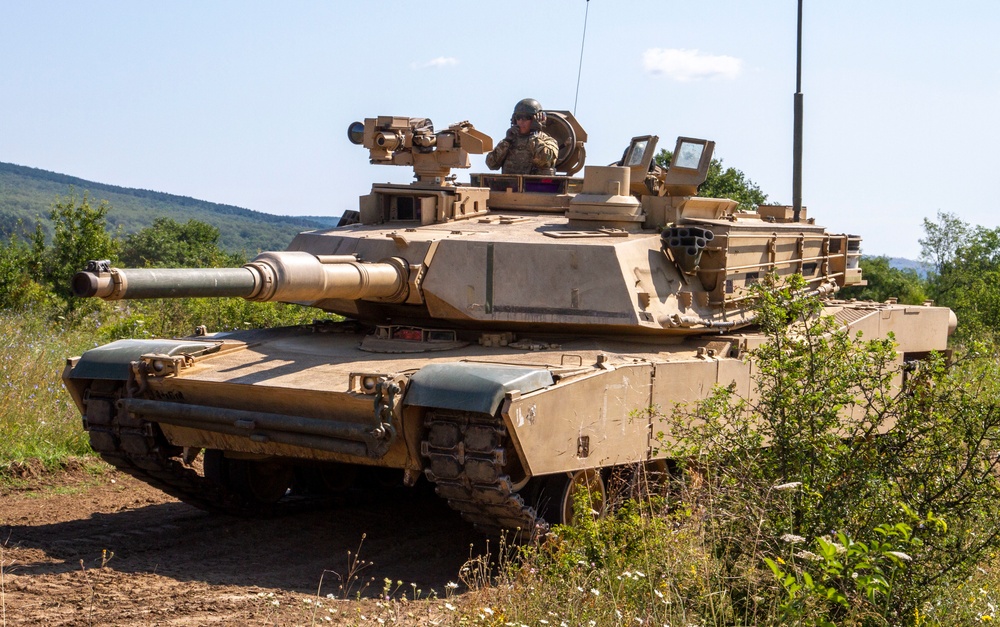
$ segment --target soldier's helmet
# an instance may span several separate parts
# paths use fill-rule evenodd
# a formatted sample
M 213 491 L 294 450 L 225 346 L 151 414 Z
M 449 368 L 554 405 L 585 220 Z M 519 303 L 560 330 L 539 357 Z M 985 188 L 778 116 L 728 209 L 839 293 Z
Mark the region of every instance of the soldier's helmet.
M 511 119 L 512 126 L 518 117 L 525 116 L 529 117 L 539 122 L 544 122 L 544 116 L 542 113 L 542 107 L 537 100 L 529 98 L 524 98 L 515 105 Z

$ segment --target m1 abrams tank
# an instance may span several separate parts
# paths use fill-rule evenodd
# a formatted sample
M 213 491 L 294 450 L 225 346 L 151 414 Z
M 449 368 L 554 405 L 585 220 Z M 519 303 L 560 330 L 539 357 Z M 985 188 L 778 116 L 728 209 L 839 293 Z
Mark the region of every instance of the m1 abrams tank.
M 69 359 L 62 378 L 80 410 L 94 449 L 115 466 L 198 507 L 240 513 L 266 510 L 299 494 L 347 485 L 360 469 L 388 469 L 410 487 L 424 478 L 468 521 L 489 534 L 518 529 L 529 536 L 573 517 L 573 491 L 586 485 L 599 510 L 610 471 L 620 467 L 662 464 L 654 437 L 664 418 L 649 407 L 668 413 L 677 402 L 701 400 L 718 383 L 751 395 L 753 366 L 744 355 L 766 339 L 756 331 L 747 289 L 766 274 L 803 275 L 812 294 L 826 298 L 825 313 L 869 339 L 895 334 L 901 360 L 944 350 L 955 318 L 947 308 L 833 300 L 838 288 L 861 283 L 859 237 L 834 234 L 787 207 L 763 206 L 755 213 L 738 213 L 734 201 L 696 196 L 713 154 L 713 141 L 679 137 L 668 170 L 651 166 L 656 136 L 635 137 L 618 165 L 586 168 L 582 178 L 569 178 L 582 164 L 582 129 L 568 112 L 549 112 L 560 145 L 561 176 L 473 175 L 474 185 L 456 185 L 449 169 L 469 166 L 469 155 L 488 152 L 493 141 L 464 121 L 437 133 L 428 119 L 382 116 L 351 125 L 349 137 L 369 150 L 371 163 L 412 166 L 417 180 L 410 185 L 376 184 L 343 227 L 299 234 L 285 251 L 263 253 L 239 269 L 118 269 L 96 260 L 74 278 L 75 294 L 109 299 L 214 296 L 301 304 L 346 317 L 342 322 L 154 340 L 119 340 Z

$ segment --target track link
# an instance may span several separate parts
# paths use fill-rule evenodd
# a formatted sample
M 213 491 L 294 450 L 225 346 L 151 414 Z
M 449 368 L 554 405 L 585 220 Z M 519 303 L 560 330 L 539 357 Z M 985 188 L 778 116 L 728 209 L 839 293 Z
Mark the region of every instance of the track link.
M 176 458 L 181 451 L 167 442 L 156 424 L 135 417 L 117 407 L 117 401 L 124 395 L 125 383 L 118 381 L 98 381 L 93 382 L 89 388 L 86 403 L 86 420 L 91 446 L 104 460 L 122 471 L 184 502 L 206 511 L 245 516 L 273 515 L 280 512 L 276 506 L 252 501 L 229 487 L 208 479 Z M 285 512 L 287 505 L 282 502 L 281 513 Z
M 521 495 L 514 491 L 512 481 L 506 470 L 508 434 L 501 417 L 484 414 L 446 410 L 433 410 L 426 415 L 426 438 L 421 444 L 421 454 L 429 461 L 424 475 L 435 484 L 436 493 L 445 499 L 451 508 L 485 534 L 495 536 L 508 532 L 519 533 L 522 540 L 540 537 L 548 530 L 548 525 L 531 506 L 526 505 Z

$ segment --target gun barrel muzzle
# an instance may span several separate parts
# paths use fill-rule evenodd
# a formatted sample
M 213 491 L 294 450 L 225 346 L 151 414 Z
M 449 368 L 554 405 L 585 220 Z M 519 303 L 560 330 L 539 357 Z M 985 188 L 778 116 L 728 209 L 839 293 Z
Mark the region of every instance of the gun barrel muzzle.
M 258 280 L 254 273 L 245 267 L 237 268 L 212 268 L 204 269 L 172 268 L 114 269 L 110 272 L 100 274 L 90 271 L 77 272 L 72 279 L 72 292 L 79 297 L 99 297 L 107 300 L 161 298 L 210 297 L 249 297 L 259 290 Z

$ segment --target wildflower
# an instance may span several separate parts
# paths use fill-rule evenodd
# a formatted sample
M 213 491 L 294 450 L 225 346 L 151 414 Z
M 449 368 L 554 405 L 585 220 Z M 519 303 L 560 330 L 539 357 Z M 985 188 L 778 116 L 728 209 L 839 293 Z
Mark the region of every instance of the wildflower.
M 444 586 L 447 588 L 452 590 L 457 588 L 458 584 L 455 582 L 449 582 Z
M 784 565 L 785 563 L 785 562 L 779 555 L 776 559 L 777 563 Z
M 989 614 L 985 614 L 981 616 L 981 621 L 984 622 L 991 622 L 993 621 L 993 617 Z
M 812 561 L 818 561 L 822 559 L 821 557 L 809 551 L 803 551 L 796 552 L 795 556 Z
M 600 596 L 600 591 L 595 588 L 591 588 L 590 591 L 594 596 Z
M 663 593 L 658 590 L 659 589 L 654 589 L 654 593 L 658 598 L 663 599 L 664 597 Z
M 787 533 L 782 535 L 780 539 L 784 542 L 791 544 L 801 543 L 805 542 L 805 538 L 793 534 Z
M 485 607 L 484 609 L 483 607 L 483 612 L 487 615 L 491 616 L 495 613 L 494 612 L 491 607 Z
M 894 556 L 903 561 L 907 561 L 908 562 L 913 560 L 908 554 L 898 551 L 888 551 L 887 554 Z
M 446 602 L 443 606 L 450 611 L 454 611 L 458 608 L 450 603 Z

